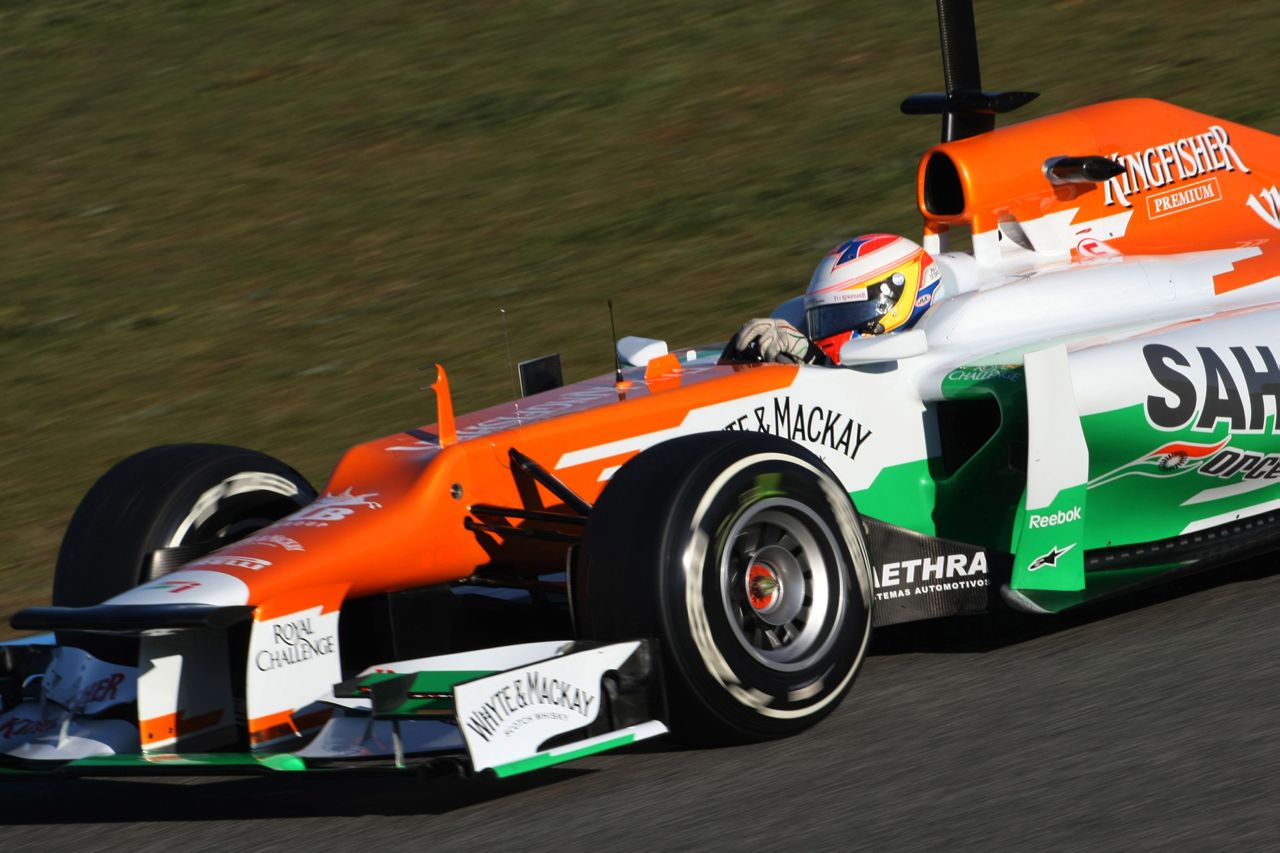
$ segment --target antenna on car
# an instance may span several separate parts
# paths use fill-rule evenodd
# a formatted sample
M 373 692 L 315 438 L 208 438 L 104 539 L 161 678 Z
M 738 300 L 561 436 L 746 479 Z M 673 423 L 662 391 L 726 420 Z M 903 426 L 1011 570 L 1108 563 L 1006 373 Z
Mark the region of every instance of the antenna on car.
M 614 319 L 613 302 L 611 298 L 607 301 L 609 314 L 611 331 L 613 356 L 615 364 L 615 387 L 619 392 L 623 392 L 629 389 L 632 383 L 623 377 L 621 361 L 618 351 L 618 341 Z
M 937 0 L 940 43 L 943 66 L 945 93 L 925 93 L 909 96 L 899 106 L 904 115 L 938 114 L 942 116 L 941 139 L 946 142 L 970 137 L 994 130 L 996 114 L 1012 111 L 1038 97 L 1038 93 L 1025 91 L 987 92 L 982 90 L 975 22 L 972 0 Z
M 512 397 L 515 409 L 516 425 L 520 425 L 519 395 L 517 391 L 515 376 L 515 366 L 512 358 L 507 325 L 507 313 L 504 308 L 500 308 L 501 322 L 507 360 L 508 374 L 511 385 Z

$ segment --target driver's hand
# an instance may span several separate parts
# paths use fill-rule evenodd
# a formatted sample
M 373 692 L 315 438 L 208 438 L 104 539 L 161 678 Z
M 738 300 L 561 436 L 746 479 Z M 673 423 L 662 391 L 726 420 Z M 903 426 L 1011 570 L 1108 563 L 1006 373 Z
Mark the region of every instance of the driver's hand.
M 807 337 L 791 324 L 784 320 L 773 318 L 755 318 L 746 322 L 733 339 L 730 349 L 733 354 L 740 358 L 771 363 L 787 363 L 792 364 L 813 363 L 815 348 Z

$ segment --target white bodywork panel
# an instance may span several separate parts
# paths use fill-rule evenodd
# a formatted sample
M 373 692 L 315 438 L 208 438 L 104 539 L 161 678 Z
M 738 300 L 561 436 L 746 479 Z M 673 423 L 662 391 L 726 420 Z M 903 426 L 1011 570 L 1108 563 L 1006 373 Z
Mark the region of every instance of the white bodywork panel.
M 14 748 L 6 750 L 6 754 L 21 759 L 63 761 L 125 753 L 135 753 L 138 748 L 138 728 L 125 720 L 87 718 L 67 714 L 48 730 L 29 739 Z M 29 708 L 25 705 L 0 718 L 0 729 L 15 714 Z
M 555 736 L 575 731 L 595 721 L 601 708 L 601 680 L 608 671 L 617 669 L 640 647 L 638 641 L 611 645 L 528 664 L 520 668 L 457 685 L 454 689 L 456 715 L 476 771 L 493 768 L 537 755 L 546 741 Z
M 1026 354 L 1025 360 L 1028 428 L 1028 453 L 1026 499 L 1025 508 L 1030 511 L 1047 507 L 1061 491 L 1084 484 L 1088 479 L 1088 451 L 1077 410 L 1066 349 L 1060 345 L 1048 349 Z
M 172 605 L 198 604 L 218 606 L 242 606 L 248 601 L 249 591 L 248 586 L 238 578 L 228 573 L 190 568 L 184 568 L 109 599 L 105 604 L 112 605 Z M 237 559 L 246 559 L 214 554 L 187 564 L 192 567 L 201 563 L 212 564 Z
M 159 635 L 143 635 L 141 641 L 137 704 L 143 751 L 171 751 L 178 745 L 187 751 L 210 750 L 235 741 L 237 737 L 224 630 L 206 629 L 181 631 Z

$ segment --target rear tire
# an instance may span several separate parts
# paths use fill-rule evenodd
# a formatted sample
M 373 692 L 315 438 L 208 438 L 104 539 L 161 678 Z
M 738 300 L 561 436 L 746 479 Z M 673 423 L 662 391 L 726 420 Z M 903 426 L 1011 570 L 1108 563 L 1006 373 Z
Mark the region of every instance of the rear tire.
M 297 471 L 268 455 L 251 450 L 215 444 L 175 444 L 148 449 L 118 462 L 92 486 L 73 515 L 62 541 L 54 577 L 52 603 L 57 606 L 91 606 L 173 570 L 177 566 L 236 541 L 305 506 L 315 498 L 315 490 Z M 132 639 L 61 631 L 58 640 L 126 664 L 136 644 Z
M 610 641 L 656 636 L 662 644 L 674 734 L 699 744 L 754 741 L 792 735 L 814 724 L 835 707 L 851 685 L 863 659 L 870 633 L 870 563 L 860 525 L 847 493 L 816 456 L 791 442 L 767 435 L 711 433 L 688 436 L 655 446 L 629 461 L 613 477 L 592 510 L 574 577 L 575 612 L 582 636 Z

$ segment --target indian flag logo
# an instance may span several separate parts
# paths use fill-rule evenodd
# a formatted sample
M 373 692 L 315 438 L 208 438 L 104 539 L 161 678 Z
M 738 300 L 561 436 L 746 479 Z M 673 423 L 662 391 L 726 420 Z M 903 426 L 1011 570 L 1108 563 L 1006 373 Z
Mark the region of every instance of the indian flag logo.
M 1229 442 L 1229 436 L 1214 444 L 1199 444 L 1184 442 L 1175 442 L 1164 445 L 1131 462 L 1100 475 L 1089 481 L 1088 488 L 1104 485 L 1126 476 L 1167 477 L 1175 476 L 1197 469 L 1214 454 Z

